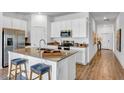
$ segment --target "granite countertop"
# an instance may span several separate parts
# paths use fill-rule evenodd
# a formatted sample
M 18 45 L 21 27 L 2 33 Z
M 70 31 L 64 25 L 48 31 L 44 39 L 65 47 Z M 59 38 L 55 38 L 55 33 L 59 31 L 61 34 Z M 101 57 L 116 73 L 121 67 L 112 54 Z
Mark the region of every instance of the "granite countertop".
M 87 48 L 88 46 L 89 45 L 85 46 L 72 46 L 70 47 L 79 48 Z M 59 45 L 54 45 L 50 44 L 52 45 L 48 44 L 48 46 L 57 46 Z
M 22 49 L 17 49 L 13 51 L 13 52 L 25 55 L 35 57 L 44 59 L 52 61 L 58 62 L 74 54 L 78 52 L 79 51 L 72 50 L 68 50 L 70 51 L 66 50 L 60 50 L 62 54 L 61 56 L 49 57 L 43 57 L 42 54 L 44 50 L 38 50 L 35 48 L 20 48 Z

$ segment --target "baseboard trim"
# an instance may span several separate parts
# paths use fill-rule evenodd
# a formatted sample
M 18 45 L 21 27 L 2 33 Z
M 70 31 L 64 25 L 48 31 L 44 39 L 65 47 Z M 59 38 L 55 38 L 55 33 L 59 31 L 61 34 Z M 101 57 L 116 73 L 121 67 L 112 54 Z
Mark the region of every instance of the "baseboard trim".
M 98 54 L 99 50 L 97 50 L 93 57 L 91 59 L 88 63 L 89 64 L 94 60 L 97 55 L 97 52 Z
M 124 70 L 124 67 L 121 63 L 118 58 L 115 54 L 114 52 L 114 55 L 116 59 L 119 63 Z

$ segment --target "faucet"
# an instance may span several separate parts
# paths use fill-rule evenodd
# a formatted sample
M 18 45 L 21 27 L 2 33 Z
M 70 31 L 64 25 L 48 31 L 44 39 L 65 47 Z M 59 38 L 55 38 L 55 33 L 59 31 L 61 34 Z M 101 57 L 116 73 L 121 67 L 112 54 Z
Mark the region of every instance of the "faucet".
M 41 42 L 43 41 L 45 45 L 46 43 L 47 42 L 43 39 L 42 38 L 39 42 L 39 48 L 40 46 L 39 51 L 41 48 Z

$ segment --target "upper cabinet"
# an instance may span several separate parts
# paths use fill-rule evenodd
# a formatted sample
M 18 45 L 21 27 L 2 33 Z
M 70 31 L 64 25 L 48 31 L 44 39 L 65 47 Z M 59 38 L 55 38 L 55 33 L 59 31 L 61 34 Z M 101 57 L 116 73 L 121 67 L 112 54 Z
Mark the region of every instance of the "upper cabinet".
M 9 17 L 5 17 L 4 15 L 3 20 L 3 27 L 6 28 L 20 29 L 21 30 L 27 31 L 27 21 L 26 21 L 19 19 Z
M 58 21 L 56 22 L 52 22 L 51 25 L 51 37 L 54 37 L 52 38 L 56 37 L 60 37 L 60 35 L 61 31 L 65 31 L 70 30 L 72 29 L 71 25 L 71 21 L 60 21 L 62 22 Z
M 88 36 L 87 35 L 87 19 L 85 18 L 81 18 L 79 19 L 69 20 L 65 21 L 53 22 L 51 25 L 51 37 L 60 37 L 60 32 L 63 31 L 68 31 L 68 30 L 72 31 L 72 37 L 75 38 L 80 38 Z
M 61 24 L 60 22 L 53 22 L 51 25 L 51 37 L 60 37 Z
M 78 19 L 74 19 L 76 20 L 72 20 L 72 37 L 79 37 L 80 35 L 80 23 L 79 25 L 80 20 Z
M 32 15 L 31 18 L 31 26 L 40 27 L 46 27 L 47 23 L 47 16 L 43 15 Z
M 67 30 L 67 31 L 72 29 L 71 24 L 71 20 L 69 20 L 60 22 L 61 24 L 61 28 L 60 26 L 61 30 Z
M 20 29 L 26 31 L 27 31 L 27 22 L 23 20 L 17 19 L 13 19 L 12 24 L 12 28 L 16 29 Z
M 80 38 L 88 36 L 86 35 L 87 29 L 87 23 L 86 18 L 82 18 L 80 19 L 76 19 L 72 21 L 72 37 L 76 38 Z
M 3 27 L 7 28 L 11 28 L 12 26 L 12 18 L 8 17 L 3 17 Z

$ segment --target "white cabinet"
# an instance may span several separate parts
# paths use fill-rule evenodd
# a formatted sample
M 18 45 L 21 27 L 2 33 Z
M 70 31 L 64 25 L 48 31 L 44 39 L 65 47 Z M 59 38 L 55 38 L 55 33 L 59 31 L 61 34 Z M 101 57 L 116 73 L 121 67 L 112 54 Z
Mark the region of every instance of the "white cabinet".
M 69 57 L 68 60 L 68 79 L 71 80 L 75 79 L 76 77 L 76 54 L 74 55 L 71 56 L 73 57 Z
M 72 30 L 72 25 L 71 20 L 69 20 L 65 22 L 65 29 L 68 30 Z
M 86 37 L 87 35 L 87 19 L 86 18 L 82 18 L 81 20 L 80 18 L 79 25 L 80 30 L 79 33 L 80 31 L 79 37 Z
M 75 54 L 71 56 L 62 60 L 57 63 L 57 79 L 60 80 L 74 80 L 76 77 L 76 54 Z
M 32 27 L 31 30 L 31 46 L 34 47 L 39 47 L 39 42 L 42 38 L 43 39 L 46 41 L 47 41 L 46 38 L 47 40 L 46 36 L 47 38 L 46 34 L 47 35 L 44 27 Z M 44 46 L 44 45 L 43 44 L 43 46 Z
M 64 31 L 66 31 L 71 30 L 72 26 L 71 28 L 71 20 L 66 20 L 68 21 L 61 21 L 60 24 L 61 24 L 60 29 Z
M 72 20 L 72 37 L 77 37 L 75 38 L 79 37 L 77 38 L 82 37 L 86 37 L 87 35 L 86 36 L 87 28 L 87 23 L 86 18 L 80 18 L 82 19 L 78 19 Z
M 22 30 L 27 31 L 27 22 L 23 20 L 18 19 L 14 19 L 13 17 L 12 22 L 12 28 L 14 29 L 18 29 Z
M 80 30 L 79 21 L 81 20 L 77 19 L 74 19 L 76 20 L 72 20 L 72 37 L 79 37 L 80 35 Z
M 12 28 L 15 29 L 21 29 L 20 24 L 21 26 L 20 20 L 18 19 L 12 19 Z
M 48 31 L 47 26 L 47 16 L 43 15 L 37 15 L 33 14 L 32 16 L 31 14 L 31 39 L 30 37 L 31 41 L 31 46 L 34 47 L 39 47 L 39 42 L 42 38 L 43 39 L 46 41 L 47 44 L 47 29 Z
M 68 78 L 68 62 L 67 61 L 69 60 L 66 59 L 64 60 L 63 60 L 59 62 L 58 61 L 57 68 L 57 79 L 60 80 L 67 80 Z
M 20 29 L 26 31 L 27 31 L 27 22 L 23 20 L 20 20 Z
M 47 21 L 47 16 L 43 15 L 32 15 L 31 18 L 31 26 L 35 26 L 38 27 L 36 26 L 41 27 L 46 27 Z
M 71 28 L 71 21 L 69 20 L 67 21 L 63 21 L 55 22 L 51 23 L 51 37 L 60 37 L 60 35 L 61 31 L 66 31 L 71 30 L 72 26 Z
M 80 64 L 85 65 L 88 63 L 87 56 L 87 48 L 81 48 L 71 47 L 72 51 L 73 50 L 79 51 L 78 52 L 76 56 L 76 62 Z
M 3 19 L 3 27 L 6 28 L 20 29 L 21 30 L 27 31 L 27 21 L 26 21 L 19 19 L 8 17 L 4 16 Z
M 51 37 L 60 37 L 60 33 L 61 27 L 60 28 L 61 24 L 60 22 L 54 22 L 52 23 L 51 24 Z
M 74 38 L 78 38 L 87 37 L 87 18 L 81 18 L 79 19 L 69 20 L 65 21 L 53 22 L 51 25 L 51 37 L 60 37 L 60 32 L 63 31 L 68 31 L 68 30 L 72 31 L 72 37 Z
M 8 17 L 3 17 L 3 27 L 6 28 L 12 28 L 12 18 Z

